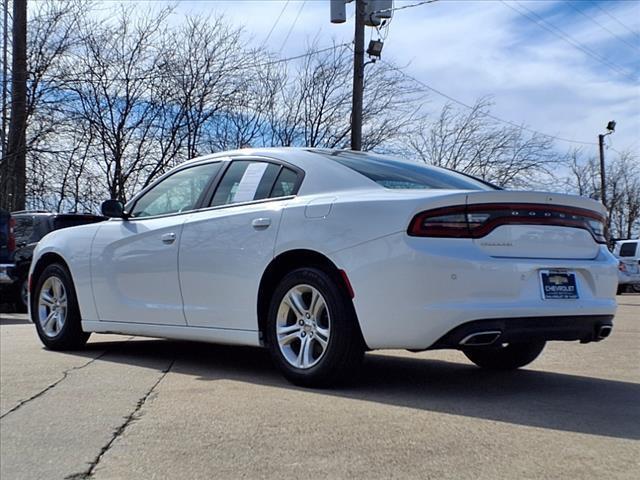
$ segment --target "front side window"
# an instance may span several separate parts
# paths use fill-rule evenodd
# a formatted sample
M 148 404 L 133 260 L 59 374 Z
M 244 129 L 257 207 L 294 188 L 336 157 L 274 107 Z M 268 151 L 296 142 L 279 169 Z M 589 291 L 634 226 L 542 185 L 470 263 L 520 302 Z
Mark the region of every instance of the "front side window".
M 209 183 L 220 169 L 220 162 L 201 165 L 181 170 L 161 181 L 137 200 L 131 213 L 132 217 L 139 218 L 185 212 L 195 209 L 199 199 Z

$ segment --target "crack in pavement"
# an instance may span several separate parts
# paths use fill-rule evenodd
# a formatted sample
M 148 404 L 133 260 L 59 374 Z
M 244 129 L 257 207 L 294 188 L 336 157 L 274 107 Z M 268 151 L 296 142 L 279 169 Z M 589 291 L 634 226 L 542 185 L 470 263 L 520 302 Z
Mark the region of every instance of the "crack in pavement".
M 110 350 L 105 350 L 99 355 L 90 360 L 84 364 L 67 369 L 62 372 L 62 377 L 39 392 L 28 398 L 29 399 L 22 400 L 15 406 L 0 416 L 0 420 L 1 420 L 11 413 L 13 413 L 24 405 L 38 398 L 65 380 L 72 371 L 83 369 L 110 352 Z M 124 340 L 127 342 L 135 338 L 133 335 Z
M 126 417 L 124 422 L 114 431 L 111 438 L 106 445 L 102 447 L 99 453 L 93 461 L 89 463 L 89 467 L 85 471 L 69 475 L 65 477 L 65 480 L 81 480 L 91 478 L 95 470 L 102 458 L 109 450 L 116 440 L 124 433 L 126 429 L 132 422 L 136 420 L 136 415 L 142 408 L 150 396 L 172 368 L 176 360 L 174 358 L 170 363 L 167 368 L 163 370 L 160 376 L 147 392 L 139 399 L 133 411 Z
M 24 400 L 22 400 L 15 406 L 0 416 L 0 420 L 4 418 L 8 415 L 16 411 L 26 404 L 40 397 L 66 379 L 71 372 L 82 369 L 88 366 L 105 355 L 109 351 L 105 350 L 104 352 L 85 363 L 79 366 L 75 366 L 65 370 L 62 373 L 62 377 L 56 381 L 52 383 L 39 392 L 28 398 Z

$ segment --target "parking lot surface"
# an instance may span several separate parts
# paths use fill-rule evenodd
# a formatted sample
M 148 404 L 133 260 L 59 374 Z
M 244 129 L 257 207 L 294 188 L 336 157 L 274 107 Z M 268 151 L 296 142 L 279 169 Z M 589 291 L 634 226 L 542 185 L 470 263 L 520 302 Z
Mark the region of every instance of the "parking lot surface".
M 485 372 L 473 366 L 461 353 L 450 351 L 415 353 L 396 351 L 367 354 L 361 376 L 348 387 L 324 390 L 306 390 L 289 385 L 274 368 L 265 350 L 119 336 L 93 335 L 85 351 L 70 353 L 44 351 L 25 315 L 0 313 L 0 479 L 287 478 L 391 478 L 450 479 L 575 478 L 637 478 L 640 474 L 640 295 L 621 295 L 613 334 L 606 341 L 585 345 L 557 342 L 549 344 L 540 358 L 524 370 L 505 373 Z

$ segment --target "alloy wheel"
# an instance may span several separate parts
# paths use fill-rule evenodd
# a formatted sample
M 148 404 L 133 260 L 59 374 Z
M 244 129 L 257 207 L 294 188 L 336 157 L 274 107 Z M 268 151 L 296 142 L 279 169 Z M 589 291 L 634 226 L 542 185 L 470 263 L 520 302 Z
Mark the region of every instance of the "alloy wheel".
M 50 276 L 43 284 L 39 294 L 38 303 L 38 320 L 45 335 L 49 337 L 54 337 L 58 335 L 62 329 L 66 320 L 68 309 L 67 293 L 62 280 L 55 276 Z
M 331 331 L 331 323 L 329 311 L 325 299 L 317 289 L 309 285 L 301 284 L 290 289 L 282 299 L 277 313 L 276 330 L 277 339 L 280 350 L 287 362 L 294 367 L 300 369 L 309 369 L 318 363 L 324 355 L 328 347 Z

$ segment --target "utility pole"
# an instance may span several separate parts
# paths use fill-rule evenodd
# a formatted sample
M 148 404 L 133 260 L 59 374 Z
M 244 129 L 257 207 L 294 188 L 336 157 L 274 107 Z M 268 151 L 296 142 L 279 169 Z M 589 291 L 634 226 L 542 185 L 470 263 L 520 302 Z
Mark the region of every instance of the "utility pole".
M 2 163 L 3 171 L 3 189 L 0 201 L 3 207 L 9 210 L 23 210 L 25 206 L 26 174 L 26 109 L 27 53 L 26 49 L 27 31 L 27 0 L 13 0 L 12 44 L 12 68 L 11 115 L 9 125 L 8 145 L 5 159 Z
M 372 60 L 366 63 L 364 59 L 365 51 L 365 26 L 378 26 L 392 17 L 393 5 L 392 0 L 355 0 L 355 24 L 354 46 L 352 103 L 351 124 L 351 150 L 362 150 L 362 125 L 364 81 L 364 68 L 369 63 L 374 63 L 376 59 L 380 58 L 383 42 L 379 39 L 370 41 L 369 46 L 366 52 Z M 330 0 L 331 10 L 331 23 L 346 23 L 346 16 L 345 3 L 350 3 L 354 0 Z
M 2 117 L 1 121 L 0 142 L 1 143 L 0 148 L 1 152 L 0 159 L 0 163 L 4 160 L 6 152 L 6 139 L 7 105 L 8 83 L 7 77 L 8 69 L 7 61 L 8 59 L 8 4 L 9 0 L 3 0 L 3 29 L 2 52 L 2 104 L 1 113 Z
M 612 120 L 613 121 L 609 121 L 606 127 L 607 133 L 598 135 L 599 152 L 600 166 L 601 196 L 601 201 L 605 207 L 607 207 L 606 190 L 605 166 L 604 149 L 604 138 L 608 135 L 610 135 L 615 132 L 616 122 Z
M 598 135 L 600 166 L 601 196 L 600 194 L 601 201 L 607 211 L 607 220 L 605 226 L 605 237 L 609 242 L 609 237 L 611 218 L 610 212 L 612 205 L 607 205 L 606 190 L 606 174 L 604 152 L 604 138 L 608 135 L 610 135 L 615 132 L 616 122 L 612 120 L 606 125 L 607 133 Z
M 601 191 L 601 201 L 607 209 L 606 192 L 605 166 L 604 153 L 604 142 L 605 134 L 598 134 L 599 146 L 600 171 Z
M 365 50 L 364 46 L 365 38 L 365 0 L 356 0 L 355 11 L 354 60 L 352 103 L 351 128 L 351 149 L 358 151 L 362 149 L 362 119 L 363 101 L 364 79 L 364 56 Z

